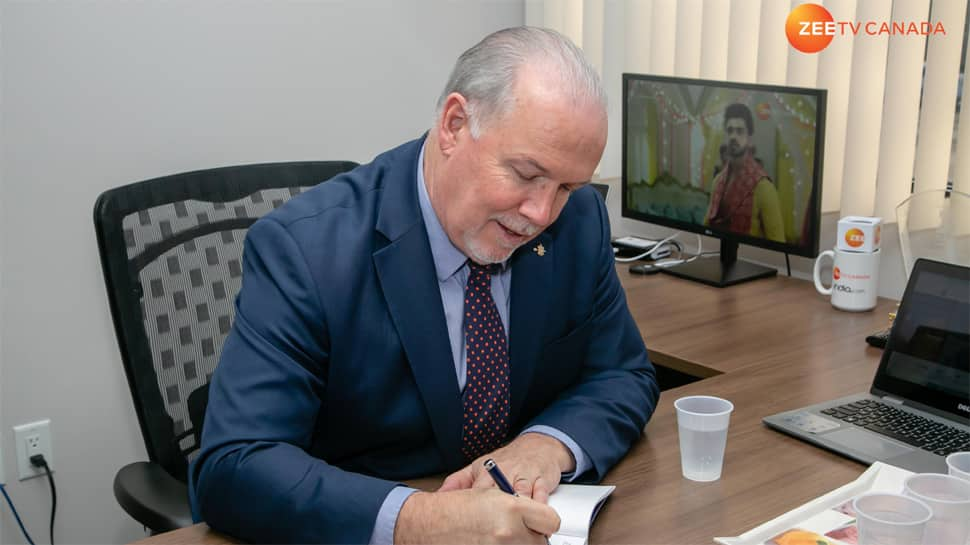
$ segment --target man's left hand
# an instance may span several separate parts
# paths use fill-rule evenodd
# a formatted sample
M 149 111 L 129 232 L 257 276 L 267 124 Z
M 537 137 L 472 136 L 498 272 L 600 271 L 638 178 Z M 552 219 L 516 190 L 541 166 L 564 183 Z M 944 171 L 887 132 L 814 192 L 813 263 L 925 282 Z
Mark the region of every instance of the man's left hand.
M 484 461 L 491 458 L 496 462 L 519 495 L 531 498 L 542 503 L 547 503 L 549 496 L 559 483 L 561 474 L 575 470 L 575 461 L 571 453 L 565 445 L 553 437 L 538 433 L 526 433 L 519 436 L 509 444 L 477 459 L 467 466 L 447 477 L 438 492 L 471 488 L 484 488 L 497 486 L 484 466 Z

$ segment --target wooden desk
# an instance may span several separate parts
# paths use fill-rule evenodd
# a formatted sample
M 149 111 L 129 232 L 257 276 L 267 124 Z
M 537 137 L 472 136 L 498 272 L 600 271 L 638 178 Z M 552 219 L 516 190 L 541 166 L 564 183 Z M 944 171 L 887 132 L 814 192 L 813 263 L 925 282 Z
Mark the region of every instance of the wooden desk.
M 760 423 L 763 416 L 868 389 L 882 351 L 866 346 L 864 336 L 887 325 L 887 313 L 895 309 L 895 302 L 881 299 L 874 312 L 848 313 L 835 310 L 808 282 L 782 277 L 760 280 L 723 289 L 714 288 L 661 274 L 633 277 L 622 266 L 617 268 L 633 315 L 655 362 L 706 379 L 664 392 L 643 438 L 603 480 L 618 486 L 593 527 L 591 543 L 711 543 L 714 536 L 734 536 L 858 477 L 864 466 L 767 429 Z M 681 477 L 674 399 L 695 393 L 725 397 L 735 404 L 730 426 L 722 478 L 714 483 L 697 483 Z M 137 542 L 144 545 L 220 544 L 233 542 L 201 524 Z M 430 489 L 435 479 L 423 479 L 413 484 Z

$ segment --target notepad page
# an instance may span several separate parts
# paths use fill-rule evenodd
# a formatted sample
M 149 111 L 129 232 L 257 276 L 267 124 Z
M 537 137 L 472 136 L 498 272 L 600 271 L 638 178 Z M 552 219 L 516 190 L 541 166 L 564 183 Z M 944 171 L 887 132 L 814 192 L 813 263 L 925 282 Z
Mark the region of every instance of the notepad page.
M 573 485 L 564 484 L 559 486 L 549 498 L 549 504 L 557 513 L 561 519 L 560 530 L 549 539 L 550 545 L 586 545 L 591 525 L 602 504 L 615 489 L 615 486 Z

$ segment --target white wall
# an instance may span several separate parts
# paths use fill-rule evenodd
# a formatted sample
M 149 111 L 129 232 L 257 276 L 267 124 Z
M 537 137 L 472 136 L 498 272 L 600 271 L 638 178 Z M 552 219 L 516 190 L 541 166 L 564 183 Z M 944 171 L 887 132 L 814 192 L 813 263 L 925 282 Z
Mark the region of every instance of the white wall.
M 455 1 L 451 0 L 189 1 L 143 2 L 58 0 L 45 2 L 0 0 L 0 83 L 0 302 L 0 359 L 3 381 L 0 393 L 0 436 L 8 488 L 37 544 L 48 542 L 49 492 L 45 479 L 16 482 L 11 425 L 51 417 L 58 489 L 58 541 L 64 543 L 125 543 L 145 534 L 116 504 L 111 489 L 114 472 L 124 464 L 146 457 L 115 342 L 100 271 L 92 221 L 92 207 L 99 192 L 129 182 L 182 171 L 233 164 L 310 159 L 349 159 L 365 162 L 379 152 L 420 134 L 429 126 L 435 100 L 457 55 L 490 31 L 524 23 L 522 0 Z M 5 505 L 3 506 L 1 543 L 25 542 Z

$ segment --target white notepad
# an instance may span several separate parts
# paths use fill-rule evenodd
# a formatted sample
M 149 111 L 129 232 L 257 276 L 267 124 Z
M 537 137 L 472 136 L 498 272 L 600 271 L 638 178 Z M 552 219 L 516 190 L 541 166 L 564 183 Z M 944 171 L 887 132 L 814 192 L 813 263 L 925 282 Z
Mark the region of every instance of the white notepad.
M 561 520 L 560 530 L 549 538 L 550 545 L 586 545 L 592 523 L 604 503 L 611 493 L 615 490 L 615 486 L 603 486 L 562 484 L 550 495 L 548 504 L 556 511 Z

